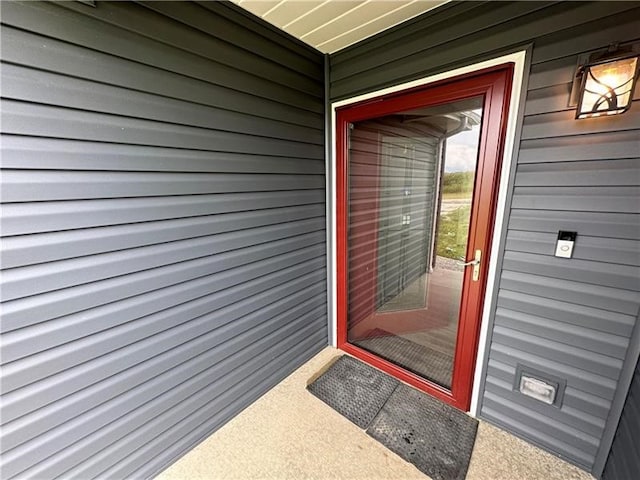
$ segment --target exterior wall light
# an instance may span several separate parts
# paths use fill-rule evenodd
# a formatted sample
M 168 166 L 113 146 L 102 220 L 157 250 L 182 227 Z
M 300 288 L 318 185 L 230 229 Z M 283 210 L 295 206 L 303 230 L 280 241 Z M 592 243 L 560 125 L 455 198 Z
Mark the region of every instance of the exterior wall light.
M 576 80 L 580 80 L 576 114 L 577 119 L 619 114 L 626 112 L 631 106 L 635 84 L 637 80 L 640 62 L 638 53 L 627 51 L 622 51 L 613 45 L 606 53 L 591 56 L 588 62 L 577 69 Z

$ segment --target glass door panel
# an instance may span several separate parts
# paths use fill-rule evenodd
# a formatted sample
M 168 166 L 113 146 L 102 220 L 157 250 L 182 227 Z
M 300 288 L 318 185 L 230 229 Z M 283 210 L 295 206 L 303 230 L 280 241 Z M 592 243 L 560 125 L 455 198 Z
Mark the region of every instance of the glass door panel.
M 447 389 L 451 389 L 454 358 L 459 321 L 465 268 L 462 264 L 475 254 L 467 251 L 472 202 L 478 159 L 483 97 L 478 96 L 441 105 L 419 108 L 351 123 L 349 129 L 347 193 L 348 197 L 347 222 L 347 341 Z

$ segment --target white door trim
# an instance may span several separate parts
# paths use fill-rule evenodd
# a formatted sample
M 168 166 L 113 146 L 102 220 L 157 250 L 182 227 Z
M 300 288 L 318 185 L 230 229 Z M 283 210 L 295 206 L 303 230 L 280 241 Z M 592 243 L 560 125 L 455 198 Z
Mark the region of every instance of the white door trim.
M 497 265 L 500 242 L 505 214 L 509 179 L 511 171 L 517 121 L 520 114 L 519 110 L 526 56 L 526 51 L 522 50 L 514 53 L 449 71 L 336 102 L 331 104 L 331 154 L 326 163 L 327 186 L 329 190 L 327 197 L 328 202 L 327 221 L 327 261 L 330 277 L 333 281 L 328 292 L 329 338 L 330 345 L 337 347 L 337 280 L 336 221 L 336 174 L 335 169 L 336 147 L 335 143 L 336 113 L 337 108 L 372 98 L 424 85 L 509 62 L 514 62 L 514 74 L 507 122 L 507 126 L 493 235 L 484 306 L 483 309 L 471 400 L 470 412 L 474 417 L 478 415 L 480 393 L 481 377 L 486 350 L 490 313 L 492 309 L 491 300 L 496 283 Z

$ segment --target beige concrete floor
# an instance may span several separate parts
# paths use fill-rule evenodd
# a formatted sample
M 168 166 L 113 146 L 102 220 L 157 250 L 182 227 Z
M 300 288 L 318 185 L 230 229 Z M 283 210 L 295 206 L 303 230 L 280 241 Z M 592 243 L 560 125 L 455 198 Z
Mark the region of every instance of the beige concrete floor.
M 429 479 L 424 474 L 373 439 L 352 423 L 305 390 L 310 379 L 314 378 L 341 352 L 328 347 L 159 475 L 158 480 L 243 479 L 360 479 L 364 480 L 385 479 Z M 485 422 L 481 422 L 467 477 L 468 480 L 513 480 L 517 479 L 548 480 L 592 480 L 591 475 Z

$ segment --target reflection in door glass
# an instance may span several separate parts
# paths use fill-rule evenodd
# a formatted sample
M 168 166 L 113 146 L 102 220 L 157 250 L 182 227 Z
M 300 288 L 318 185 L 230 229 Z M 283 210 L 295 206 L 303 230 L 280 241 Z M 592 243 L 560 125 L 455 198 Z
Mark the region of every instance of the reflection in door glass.
M 351 126 L 349 139 L 348 272 L 348 341 L 446 388 L 451 388 L 454 355 L 459 318 L 464 267 L 461 260 L 472 256 L 466 251 L 478 152 L 482 99 L 478 97 L 444 105 L 422 108 L 355 123 Z

